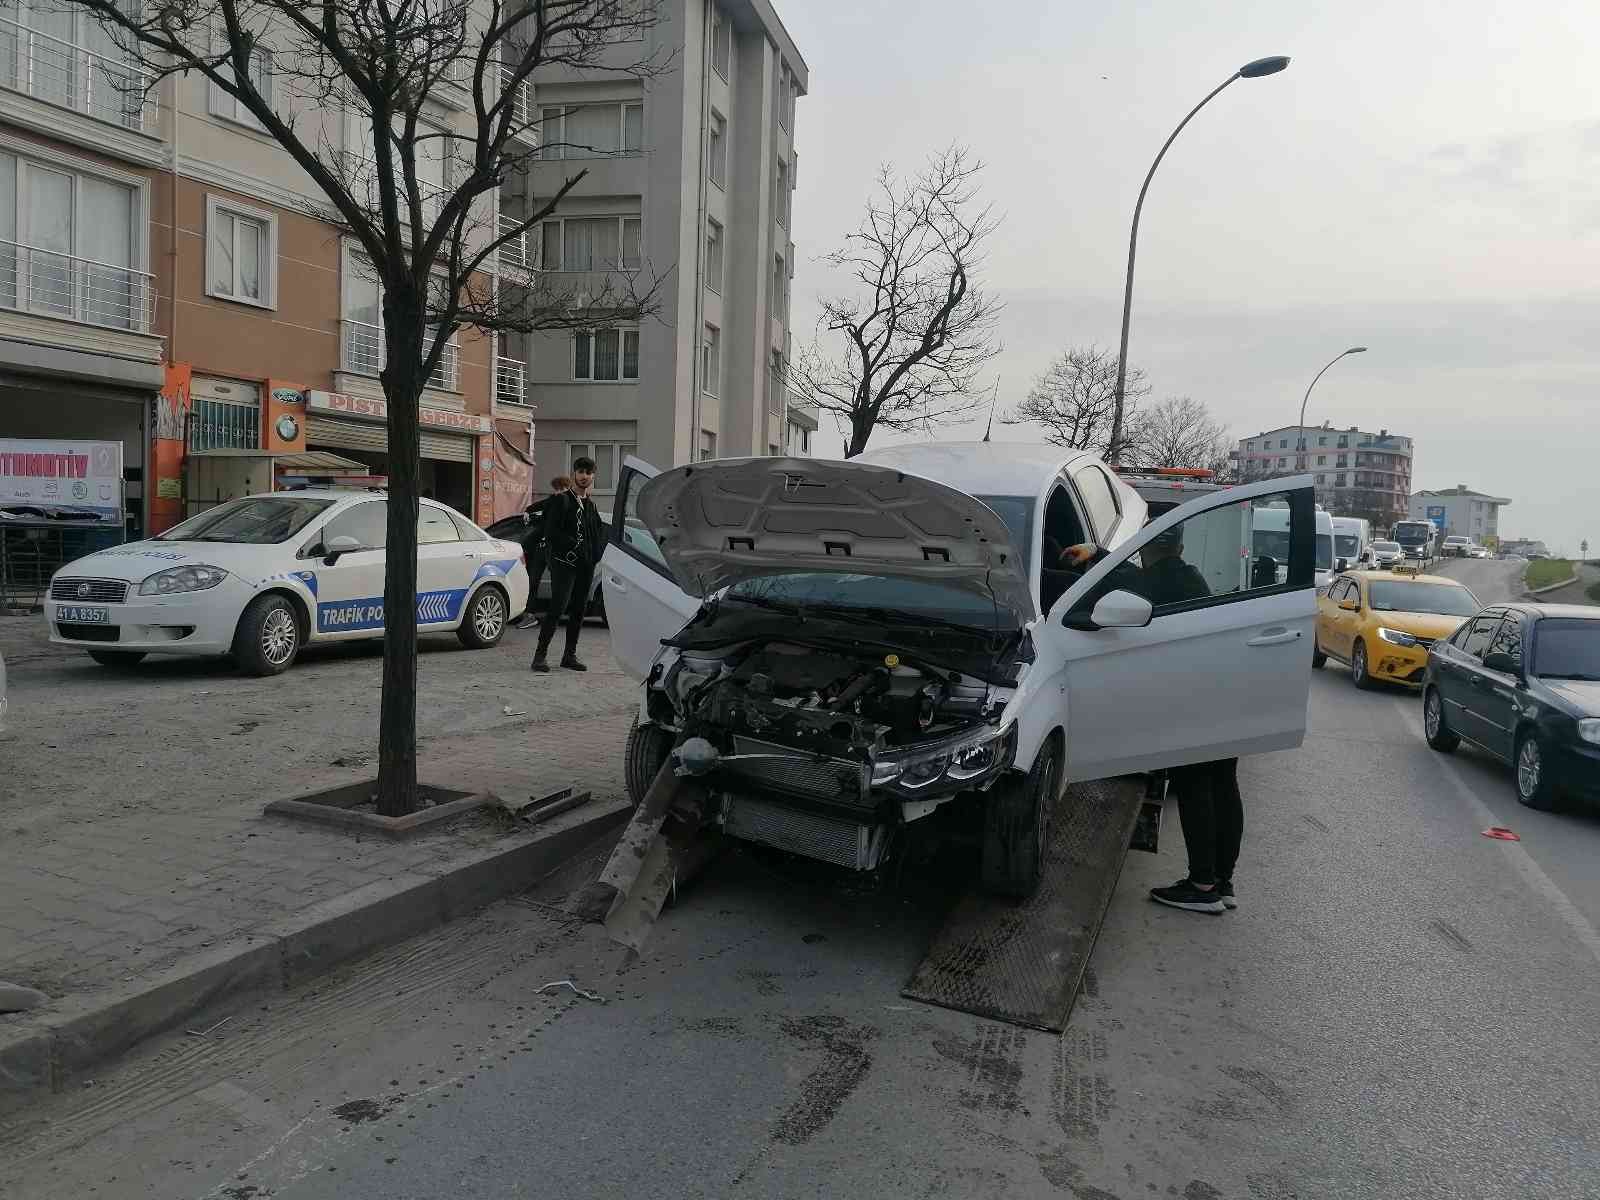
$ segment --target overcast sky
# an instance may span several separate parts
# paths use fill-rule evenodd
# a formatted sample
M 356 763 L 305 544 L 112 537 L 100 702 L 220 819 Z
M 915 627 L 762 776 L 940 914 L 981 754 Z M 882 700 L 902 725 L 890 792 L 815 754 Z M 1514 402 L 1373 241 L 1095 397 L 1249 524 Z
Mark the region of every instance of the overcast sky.
M 1351 0 L 1318 6 L 1258 0 L 1045 3 L 1040 0 L 777 0 L 781 15 L 811 69 L 797 119 L 795 334 L 807 338 L 829 279 L 815 260 L 856 224 L 875 169 L 886 161 L 909 170 L 946 143 L 962 141 L 986 163 L 985 190 L 1005 219 L 992 247 L 986 282 L 1003 300 L 1000 404 L 1017 401 L 1053 355 L 1071 344 L 1117 345 L 1129 218 L 1143 172 L 1182 114 L 1245 61 L 1274 53 L 1294 58 L 1284 74 L 1234 83 L 1189 124 L 1158 171 L 1142 219 L 1129 361 L 1147 370 L 1157 398 L 1182 393 L 1204 400 L 1237 437 L 1294 422 L 1305 386 L 1323 363 L 1350 344 L 1371 347 L 1328 371 L 1313 394 L 1307 420 L 1402 432 L 1416 438 L 1415 489 L 1465 485 L 1515 501 L 1502 515 L 1502 535 L 1539 537 L 1575 553 L 1580 537 L 1600 548 L 1600 92 L 1594 85 L 1600 8 L 1593 0 Z M 824 419 L 820 452 L 837 455 L 842 442 Z M 1028 427 L 997 428 L 996 438 L 1027 440 Z M 981 422 L 941 437 L 981 437 Z

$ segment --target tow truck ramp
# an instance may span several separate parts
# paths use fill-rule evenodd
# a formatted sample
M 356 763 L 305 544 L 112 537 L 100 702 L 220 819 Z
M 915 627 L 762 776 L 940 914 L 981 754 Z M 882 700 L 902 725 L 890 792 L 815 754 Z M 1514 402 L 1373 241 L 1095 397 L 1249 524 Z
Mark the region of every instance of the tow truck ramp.
M 990 896 L 974 885 L 958 902 L 901 994 L 906 998 L 1054 1033 L 1064 1030 L 1148 795 L 1143 779 L 1118 779 L 1068 786 L 1058 804 L 1042 882 L 1032 898 L 1021 903 Z M 1153 830 L 1140 832 L 1153 850 Z

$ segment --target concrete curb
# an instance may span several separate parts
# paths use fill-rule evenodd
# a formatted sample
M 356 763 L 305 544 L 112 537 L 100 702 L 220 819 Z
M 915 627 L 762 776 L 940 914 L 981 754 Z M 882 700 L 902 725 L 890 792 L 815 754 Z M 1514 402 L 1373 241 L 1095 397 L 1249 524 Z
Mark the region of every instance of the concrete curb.
M 625 823 L 632 809 L 624 800 L 589 805 L 555 817 L 531 832 L 444 860 L 441 864 L 373 883 L 254 930 L 226 944 L 185 958 L 164 972 L 84 997 L 51 1002 L 11 1028 L 0 1027 L 0 1114 L 14 1110 L 42 1091 L 62 1091 L 73 1074 L 124 1052 L 146 1038 L 183 1025 L 223 1001 L 246 993 L 287 989 L 359 955 L 435 927 L 526 888 L 559 868 L 567 859 Z
M 1577 585 L 1582 582 L 1580 575 L 1574 574 L 1574 576 L 1566 580 L 1537 589 L 1529 590 L 1525 593 L 1529 596 L 1538 596 Z

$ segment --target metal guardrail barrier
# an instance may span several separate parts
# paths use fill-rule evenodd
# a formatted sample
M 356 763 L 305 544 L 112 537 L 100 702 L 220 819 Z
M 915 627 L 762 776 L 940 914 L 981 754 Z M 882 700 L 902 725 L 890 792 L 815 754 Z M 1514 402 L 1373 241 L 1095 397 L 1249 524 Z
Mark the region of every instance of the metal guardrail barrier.
M 125 542 L 124 528 L 102 524 L 70 524 L 62 522 L 18 520 L 0 517 L 0 608 L 34 609 L 40 606 L 48 590 L 50 578 L 65 565 L 88 554 Z

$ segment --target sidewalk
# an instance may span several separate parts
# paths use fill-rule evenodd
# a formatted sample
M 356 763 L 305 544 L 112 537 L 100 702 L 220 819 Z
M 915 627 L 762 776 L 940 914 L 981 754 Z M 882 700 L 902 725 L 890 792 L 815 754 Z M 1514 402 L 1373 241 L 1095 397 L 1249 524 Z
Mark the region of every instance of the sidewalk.
M 43 990 L 52 1002 L 30 1014 L 0 1015 L 0 1044 L 69 1012 L 92 1008 L 97 995 L 127 994 L 145 980 L 169 977 L 180 962 L 293 924 L 294 918 L 386 881 L 434 878 L 521 836 L 501 816 L 480 812 L 408 840 L 262 817 L 263 804 L 375 774 L 378 655 L 370 651 L 330 651 L 275 679 L 248 679 L 219 664 L 156 660 L 132 673 L 108 672 L 44 642 L 40 618 L 0 618 L 0 646 L 11 672 L 11 720 L 0 746 L 0 979 Z M 634 686 L 610 666 L 606 632 L 592 627 L 584 635 L 591 673 L 529 676 L 530 634 L 514 634 L 492 652 L 465 652 L 443 642 L 422 656 L 419 774 L 423 781 L 516 798 L 575 784 L 612 808 L 623 796 L 621 747 L 633 709 Z

